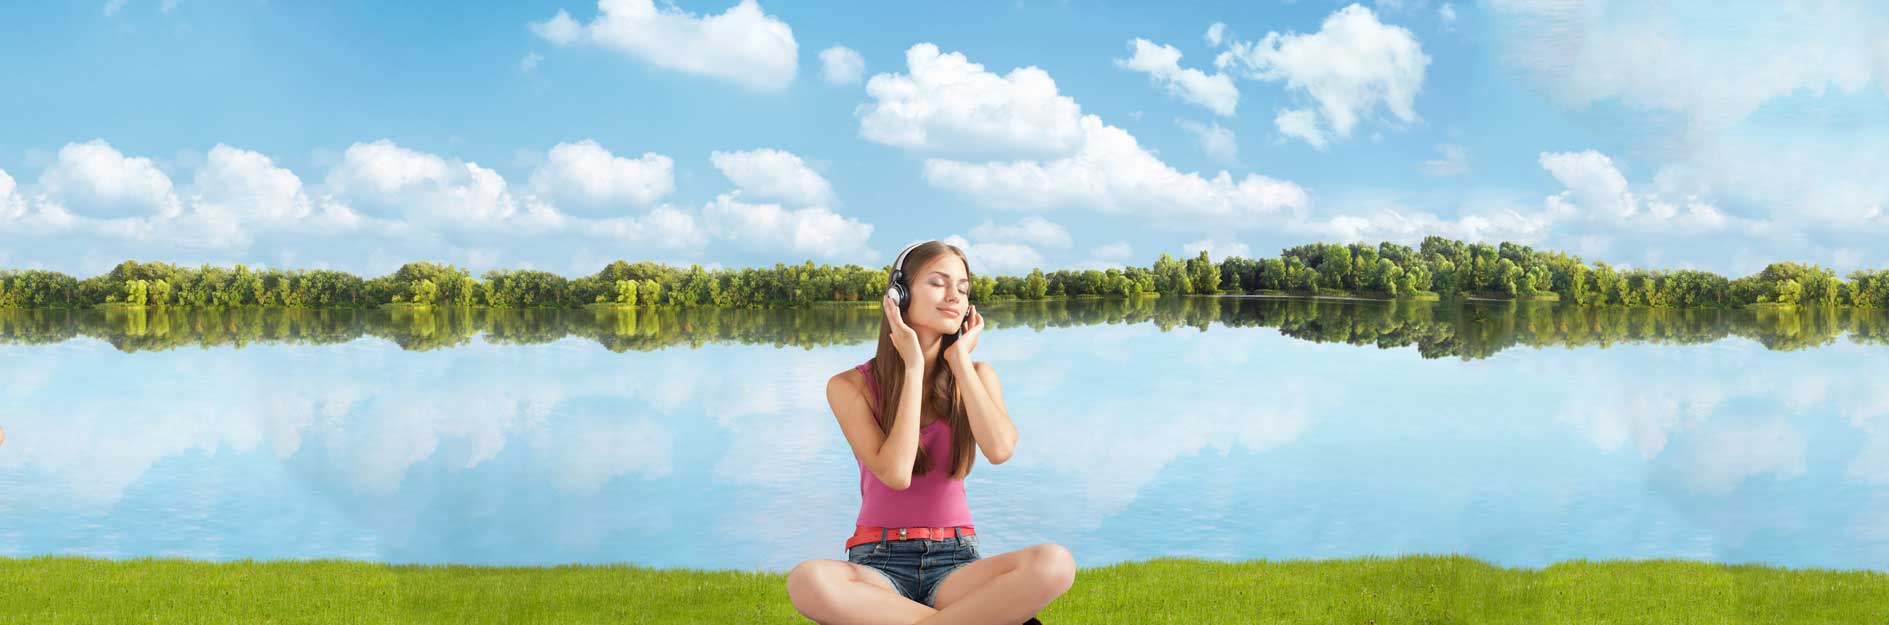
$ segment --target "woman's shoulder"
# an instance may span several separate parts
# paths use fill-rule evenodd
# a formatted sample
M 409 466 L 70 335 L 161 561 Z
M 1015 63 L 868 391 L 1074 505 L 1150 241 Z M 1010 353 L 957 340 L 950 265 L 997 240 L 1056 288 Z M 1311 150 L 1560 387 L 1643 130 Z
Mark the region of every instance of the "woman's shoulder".
M 858 366 L 852 366 L 833 375 L 829 378 L 829 384 L 838 384 L 854 388 L 863 390 L 866 382 L 864 375 Z
M 869 406 L 873 405 L 868 388 L 869 382 L 858 368 L 854 367 L 842 371 L 831 376 L 827 384 L 827 396 L 829 403 L 836 405 L 843 403 L 850 403 L 855 397 L 859 401 L 863 401 Z

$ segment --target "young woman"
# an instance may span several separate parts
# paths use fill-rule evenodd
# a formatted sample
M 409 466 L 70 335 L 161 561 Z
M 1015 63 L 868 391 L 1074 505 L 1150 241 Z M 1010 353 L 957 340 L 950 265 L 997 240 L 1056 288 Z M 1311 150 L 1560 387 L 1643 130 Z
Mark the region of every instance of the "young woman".
M 1010 460 L 1019 437 L 1003 403 L 1001 386 L 991 366 L 971 360 L 984 320 L 968 302 L 971 274 L 961 249 L 931 240 L 907 248 L 895 262 L 875 357 L 833 377 L 827 382 L 826 396 L 860 468 L 862 504 L 853 536 L 846 541 L 848 560 L 816 559 L 798 564 L 786 578 L 790 597 L 798 612 L 824 625 L 866 625 L 1039 623 L 1032 615 L 1072 587 L 1076 566 L 1068 549 L 1048 542 L 989 557 L 981 556 L 962 484 L 979 450 L 992 465 Z

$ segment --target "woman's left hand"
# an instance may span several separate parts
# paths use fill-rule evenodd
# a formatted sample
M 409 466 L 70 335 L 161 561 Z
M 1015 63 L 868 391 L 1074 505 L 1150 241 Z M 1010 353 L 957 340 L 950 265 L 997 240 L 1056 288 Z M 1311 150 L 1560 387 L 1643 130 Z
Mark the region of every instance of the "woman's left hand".
M 978 342 L 984 322 L 974 305 L 969 307 L 969 312 L 960 337 L 952 344 L 951 349 L 956 351 L 958 355 L 968 357 Z

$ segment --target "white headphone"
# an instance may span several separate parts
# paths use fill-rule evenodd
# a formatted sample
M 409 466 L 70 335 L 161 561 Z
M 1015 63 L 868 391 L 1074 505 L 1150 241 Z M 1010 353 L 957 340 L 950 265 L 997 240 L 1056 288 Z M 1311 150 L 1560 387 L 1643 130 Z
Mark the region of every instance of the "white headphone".
M 902 309 L 908 305 L 910 298 L 909 289 L 903 282 L 906 278 L 902 269 L 906 256 L 915 248 L 931 241 L 922 241 L 909 245 L 900 252 L 894 263 L 890 274 L 887 295 L 895 299 L 897 305 Z

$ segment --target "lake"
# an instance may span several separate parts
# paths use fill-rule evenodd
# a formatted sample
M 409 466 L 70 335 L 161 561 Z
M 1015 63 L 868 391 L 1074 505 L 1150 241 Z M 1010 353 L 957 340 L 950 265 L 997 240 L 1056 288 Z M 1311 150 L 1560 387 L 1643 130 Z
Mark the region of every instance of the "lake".
M 1536 568 L 1567 559 L 1660 558 L 1889 571 L 1889 323 L 1883 311 L 1582 309 L 1551 304 L 1388 302 L 1196 297 L 981 304 L 990 327 L 973 357 L 994 365 L 1020 436 L 1014 459 L 996 467 L 980 459 L 965 485 L 986 556 L 1045 541 L 1067 545 L 1083 567 L 1172 555 L 1239 561 L 1459 552 L 1503 566 Z M 823 396 L 826 378 L 871 356 L 881 314 L 876 304 L 828 304 L 800 310 L 40 310 L 0 310 L 0 555 L 172 556 L 205 559 L 343 558 L 396 563 L 529 564 L 598 563 L 783 572 L 806 558 L 840 558 L 859 505 L 857 467 Z

